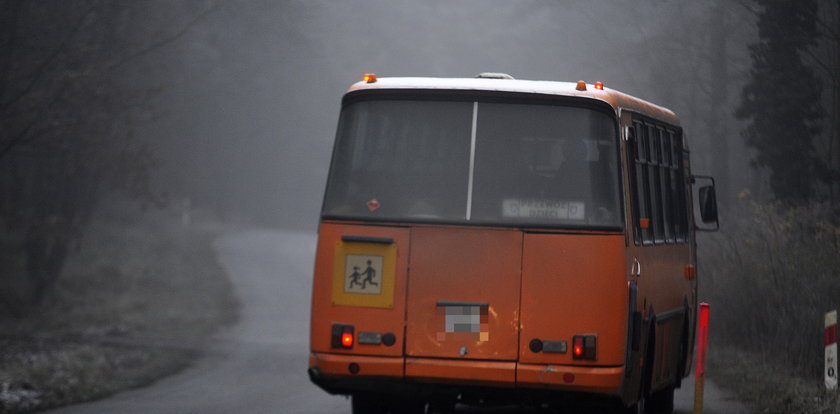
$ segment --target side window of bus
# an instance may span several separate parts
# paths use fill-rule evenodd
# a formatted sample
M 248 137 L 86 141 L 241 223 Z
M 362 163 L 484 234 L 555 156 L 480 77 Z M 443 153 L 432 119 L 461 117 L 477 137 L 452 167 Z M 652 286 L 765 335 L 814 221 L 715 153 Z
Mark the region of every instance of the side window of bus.
M 681 243 L 688 241 L 688 231 L 689 215 L 687 211 L 687 194 L 688 188 L 685 171 L 687 167 L 684 162 L 684 156 L 687 160 L 688 153 L 683 153 L 683 145 L 682 136 L 679 131 L 669 131 L 672 145 L 671 148 L 672 159 L 670 171 L 671 179 L 671 190 L 673 205 L 675 241 Z
M 635 244 L 649 244 L 653 241 L 650 225 L 651 208 L 649 203 L 650 197 L 647 163 L 648 159 L 648 149 L 646 135 L 646 129 L 641 122 L 634 121 L 632 131 L 634 132 L 631 144 L 632 155 L 630 156 L 632 163 L 632 201 L 634 212 L 634 219 L 633 217 L 635 240 Z
M 672 134 L 670 130 L 659 128 L 657 131 L 662 139 L 660 149 L 662 153 L 661 159 L 662 173 L 660 177 L 662 181 L 662 206 L 663 218 L 665 222 L 665 243 L 673 243 L 676 239 L 675 235 L 676 229 L 674 222 L 674 190 L 671 184 L 671 172 L 673 167 L 671 157 Z
M 654 241 L 657 245 L 664 241 L 664 231 L 661 184 L 659 178 L 661 174 L 659 144 L 661 140 L 654 125 L 647 124 L 647 142 L 650 156 L 648 165 L 650 185 L 649 187 L 650 191 L 649 196 L 651 200 L 652 212 L 651 226 L 653 227 Z
M 687 241 L 688 225 L 686 206 L 686 191 L 683 164 L 682 138 L 679 131 L 665 126 L 639 120 L 633 120 L 632 146 L 630 147 L 632 200 L 634 219 L 634 240 L 637 245 L 642 245 L 683 243 Z

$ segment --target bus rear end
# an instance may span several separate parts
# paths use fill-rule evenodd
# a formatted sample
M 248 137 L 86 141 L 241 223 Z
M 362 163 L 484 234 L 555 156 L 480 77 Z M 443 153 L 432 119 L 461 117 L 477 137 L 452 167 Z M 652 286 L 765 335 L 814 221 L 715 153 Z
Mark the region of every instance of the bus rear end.
M 353 396 L 353 412 L 421 412 L 427 404 L 451 408 L 456 403 L 512 403 L 597 398 L 626 399 L 631 371 L 624 369 L 630 357 L 628 329 L 633 323 L 629 282 L 620 143 L 615 109 L 604 101 L 570 93 L 539 94 L 517 89 L 501 90 L 490 80 L 463 80 L 381 79 L 372 84 L 357 84 L 344 98 L 320 224 L 313 288 L 309 373 L 312 380 L 328 392 Z

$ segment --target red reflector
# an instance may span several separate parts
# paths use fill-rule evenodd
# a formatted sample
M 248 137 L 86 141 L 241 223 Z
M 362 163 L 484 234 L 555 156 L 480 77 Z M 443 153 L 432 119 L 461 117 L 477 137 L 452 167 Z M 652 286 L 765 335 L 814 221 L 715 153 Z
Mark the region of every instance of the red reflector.
M 377 80 L 377 75 L 372 73 L 368 73 L 363 76 L 363 81 L 369 83 L 375 83 Z
M 837 324 L 825 328 L 825 346 L 833 344 L 837 342 L 837 331 L 838 333 Z
M 571 373 L 565 373 L 563 376 L 563 380 L 567 383 L 573 383 L 575 380 L 575 375 Z
M 692 280 L 696 278 L 696 270 L 694 266 L 690 264 L 686 264 L 684 270 L 684 277 L 688 280 Z
M 353 334 L 349 332 L 344 332 L 341 338 L 341 342 L 344 347 L 352 347 L 353 343 Z
M 604 86 L 602 82 L 596 82 L 595 85 L 595 89 L 599 90 L 603 90 Z

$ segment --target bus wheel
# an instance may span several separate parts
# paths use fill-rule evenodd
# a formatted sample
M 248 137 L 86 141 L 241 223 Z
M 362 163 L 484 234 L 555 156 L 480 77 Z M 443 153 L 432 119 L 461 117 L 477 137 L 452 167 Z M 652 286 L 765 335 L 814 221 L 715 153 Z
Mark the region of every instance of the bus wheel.
M 454 401 L 433 401 L 429 403 L 429 408 L 428 412 L 431 414 L 451 414 L 455 412 L 456 404 Z
M 388 414 L 389 408 L 386 400 L 380 396 L 369 394 L 352 394 L 352 414 Z
M 651 401 L 652 395 L 648 392 L 651 386 L 652 378 L 653 363 L 655 356 L 655 334 L 654 327 L 657 325 L 654 318 L 648 324 L 650 327 L 647 334 L 648 338 L 645 347 L 643 368 L 641 378 L 641 384 L 639 392 L 639 397 L 636 403 L 626 408 L 625 413 L 630 414 L 647 414 L 658 413 L 651 406 Z M 653 314 L 652 307 L 648 313 Z
M 394 407 L 396 408 L 391 412 L 394 414 L 400 413 L 411 414 L 426 414 L 426 404 L 424 401 L 408 400 L 409 401 L 404 401 Z
M 668 388 L 652 393 L 647 402 L 647 408 L 650 413 L 672 414 L 674 409 L 674 405 L 673 401 L 674 397 L 674 386 L 667 387 Z
M 370 394 L 358 394 L 353 394 L 352 399 L 352 414 L 425 414 L 426 410 L 426 402 L 418 400 L 399 400 L 388 397 L 384 395 Z
M 626 408 L 623 412 L 626 414 L 646 414 L 646 399 L 643 394 L 636 403 Z

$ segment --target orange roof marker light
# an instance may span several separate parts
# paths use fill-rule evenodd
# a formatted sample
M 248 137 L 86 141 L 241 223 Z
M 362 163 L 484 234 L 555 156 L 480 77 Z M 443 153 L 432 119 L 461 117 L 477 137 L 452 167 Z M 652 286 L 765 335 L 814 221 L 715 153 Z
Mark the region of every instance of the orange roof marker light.
M 586 84 L 583 80 L 579 80 L 577 83 L 576 90 L 581 91 L 587 91 Z
M 602 82 L 596 82 L 594 86 L 595 86 L 595 89 L 599 90 L 603 90 L 604 88 L 604 86 Z
M 364 73 L 362 80 L 367 83 L 375 83 L 377 80 L 377 75 L 373 73 L 366 73 L 365 75 Z

